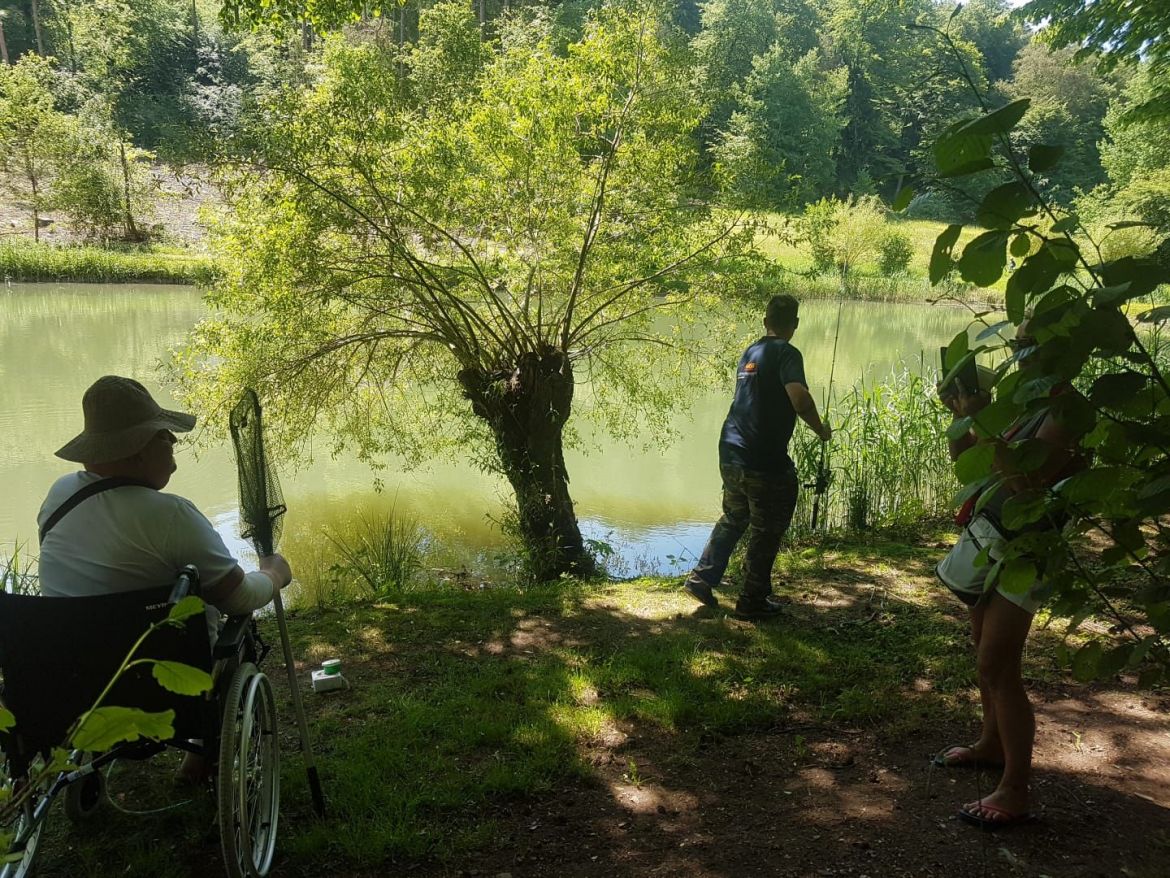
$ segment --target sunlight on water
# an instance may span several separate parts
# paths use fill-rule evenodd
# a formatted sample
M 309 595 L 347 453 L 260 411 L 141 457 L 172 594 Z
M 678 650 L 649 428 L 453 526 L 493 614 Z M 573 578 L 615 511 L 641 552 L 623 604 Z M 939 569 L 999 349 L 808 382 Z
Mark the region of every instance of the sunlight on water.
M 159 363 L 204 313 L 202 301 L 193 289 L 157 286 L 51 285 L 8 285 L 0 293 L 0 553 L 17 541 L 35 544 L 35 516 L 49 483 L 72 468 L 52 453 L 82 428 L 80 401 L 84 389 L 99 375 L 115 373 L 139 377 L 167 407 L 175 401 L 159 384 Z M 681 570 L 699 553 L 719 508 L 716 438 L 726 409 L 734 363 L 728 363 L 728 390 L 699 392 L 674 422 L 680 438 L 669 445 L 649 435 L 629 445 L 593 436 L 590 450 L 567 452 L 572 491 L 586 536 L 612 546 L 620 557 L 618 573 Z M 465 557 L 481 556 L 502 543 L 497 525 L 508 485 L 468 465 L 440 459 L 419 470 L 404 473 L 392 459 L 379 474 L 354 459 L 333 459 L 324 451 L 312 462 L 282 473 L 290 539 L 309 540 L 360 502 L 408 513 L 442 541 L 462 548 Z M 966 312 L 955 308 L 851 302 L 843 305 L 835 377 L 837 389 L 849 387 L 863 375 L 881 378 L 904 361 L 916 370 L 924 350 L 928 359 L 968 321 Z M 234 550 L 249 555 L 236 534 L 235 470 L 228 447 L 211 448 L 195 456 L 189 446 L 179 446 L 178 469 L 169 489 L 189 497 L 208 515 Z M 822 399 L 830 368 L 838 303 L 814 300 L 802 306 L 801 327 L 794 341 L 805 353 L 806 371 L 815 398 Z M 741 343 L 745 346 L 760 333 L 746 326 Z M 373 494 L 375 475 L 386 485 L 380 497 Z

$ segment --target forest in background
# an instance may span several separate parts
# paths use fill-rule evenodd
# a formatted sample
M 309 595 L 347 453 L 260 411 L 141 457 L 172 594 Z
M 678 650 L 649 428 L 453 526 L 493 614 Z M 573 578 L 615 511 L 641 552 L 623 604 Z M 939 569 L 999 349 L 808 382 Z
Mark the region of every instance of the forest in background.
M 707 197 L 723 205 L 792 213 L 825 197 L 893 196 L 905 180 L 931 168 L 930 145 L 948 121 L 977 108 L 963 69 L 995 104 L 1027 95 L 1033 103 L 1013 137 L 1022 149 L 1040 143 L 1064 147 L 1064 158 L 1047 179 L 1049 195 L 1093 226 L 1124 217 L 1170 229 L 1170 126 L 1165 117 L 1131 121 L 1125 113 L 1164 85 L 1147 65 L 1120 65 L 1107 72 L 1074 60 L 1072 48 L 1053 50 L 1014 15 L 1006 0 L 974 0 L 961 8 L 928 0 L 715 0 L 672 4 L 669 13 L 703 117 L 695 136 L 709 175 Z M 0 72 L 0 169 L 8 198 L 28 210 L 29 226 L 8 231 L 37 234 L 40 215 L 47 209 L 64 211 L 82 236 L 108 241 L 149 239 L 157 187 L 149 170 L 160 163 L 176 168 L 217 162 L 257 127 L 278 95 L 328 76 L 323 50 L 331 39 L 383 48 L 403 86 L 400 99 L 420 107 L 473 74 L 487 56 L 534 33 L 550 33 L 563 49 L 580 36 L 594 1 L 534 4 L 473 0 L 461 3 L 371 3 L 357 22 L 343 15 L 353 4 L 310 3 L 302 6 L 314 19 L 297 22 L 294 4 L 272 4 L 270 16 L 256 21 L 215 0 L 6 0 L 0 4 L 4 63 Z M 978 175 L 952 187 L 919 192 L 906 216 L 951 221 L 969 219 L 975 207 L 965 194 L 988 187 Z M 917 22 L 947 27 L 961 58 L 957 59 L 931 34 L 910 26 Z

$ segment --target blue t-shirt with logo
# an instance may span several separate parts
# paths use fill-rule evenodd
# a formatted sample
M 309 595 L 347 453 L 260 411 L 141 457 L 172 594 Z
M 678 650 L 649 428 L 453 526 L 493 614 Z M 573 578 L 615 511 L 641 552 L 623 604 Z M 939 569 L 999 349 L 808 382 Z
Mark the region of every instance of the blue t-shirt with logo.
M 720 436 L 720 462 L 762 472 L 782 472 L 794 467 L 788 452 L 788 446 L 794 430 L 797 416 L 785 388 L 786 384 L 795 382 L 807 387 L 801 352 L 787 340 L 767 335 L 749 347 L 739 360 L 734 397 Z

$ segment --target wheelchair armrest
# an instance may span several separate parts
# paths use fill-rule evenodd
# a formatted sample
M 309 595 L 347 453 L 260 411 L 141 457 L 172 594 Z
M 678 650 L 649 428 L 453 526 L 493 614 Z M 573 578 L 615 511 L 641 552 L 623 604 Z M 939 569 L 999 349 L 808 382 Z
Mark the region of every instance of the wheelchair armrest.
M 247 634 L 251 618 L 251 614 L 229 616 L 215 643 L 213 650 L 213 659 L 216 660 L 235 657 L 239 652 L 242 644 Z

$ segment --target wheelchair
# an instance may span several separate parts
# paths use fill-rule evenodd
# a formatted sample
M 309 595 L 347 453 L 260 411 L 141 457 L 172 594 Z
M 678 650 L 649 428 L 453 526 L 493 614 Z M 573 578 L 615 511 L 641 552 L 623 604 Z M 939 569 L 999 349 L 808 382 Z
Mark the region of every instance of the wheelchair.
M 103 753 L 73 752 L 57 766 L 54 755 L 75 720 L 88 710 L 116 673 L 132 646 L 148 627 L 166 617 L 171 606 L 187 594 L 199 594 L 198 571 L 187 566 L 170 587 L 90 597 L 51 598 L 0 593 L 0 671 L 3 675 L 2 703 L 15 715 L 15 727 L 0 734 L 6 771 L 1 795 L 37 786 L 6 830 L 11 836 L 6 857 L 0 864 L 0 878 L 23 878 L 31 873 L 52 802 L 62 796 L 67 817 L 76 822 L 92 818 L 105 797 L 103 769 L 118 759 L 145 760 L 170 747 L 203 756 L 213 768 L 222 852 L 229 878 L 264 878 L 274 858 L 279 812 L 279 755 L 275 701 L 270 681 L 258 668 L 268 651 L 251 616 L 230 617 L 213 644 L 205 614 L 199 613 L 180 624 L 160 627 L 139 648 L 135 657 L 181 662 L 210 672 L 214 686 L 202 696 L 181 696 L 160 687 L 147 664 L 128 668 L 103 701 L 103 705 L 175 712 L 173 739 L 165 741 L 142 740 L 118 745 Z

